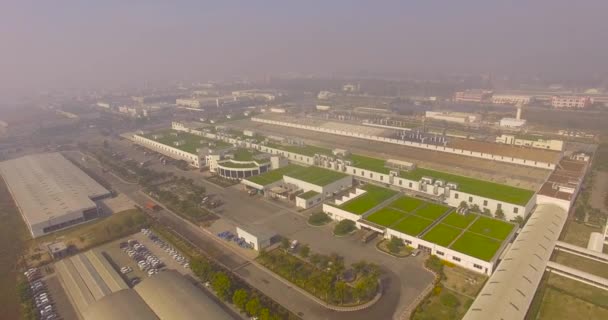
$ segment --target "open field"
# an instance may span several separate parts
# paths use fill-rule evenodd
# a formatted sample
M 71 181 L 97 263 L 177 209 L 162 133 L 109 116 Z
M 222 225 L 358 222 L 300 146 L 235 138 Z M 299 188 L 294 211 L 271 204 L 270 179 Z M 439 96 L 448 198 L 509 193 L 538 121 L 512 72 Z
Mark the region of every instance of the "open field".
M 424 240 L 432 242 L 442 246 L 447 247 L 455 239 L 462 233 L 462 229 L 455 228 L 451 226 L 442 223 L 435 226 L 424 235 L 423 238 Z
M 257 168 L 257 165 L 254 163 L 241 163 L 230 161 L 224 161 L 226 162 L 221 162 L 220 165 L 224 167 L 233 168 Z
M 352 154 L 347 158 L 353 161 L 353 166 L 361 169 L 368 170 L 380 173 L 387 174 L 390 172 L 390 168 L 385 167 L 386 160 L 378 159 L 360 155 Z
M 403 212 L 392 209 L 390 207 L 386 207 L 372 214 L 365 219 L 369 221 L 382 226 L 388 227 L 390 226 L 406 215 Z
M 416 210 L 414 213 L 415 214 L 422 217 L 434 220 L 439 218 L 440 217 L 450 209 L 446 206 L 433 203 L 426 203 L 426 205 Z
M 593 274 L 608 279 L 608 266 L 604 263 L 596 261 L 589 259 L 582 258 L 576 255 L 571 254 L 563 251 L 556 251 L 554 254 L 554 261 L 563 265 L 575 268 L 579 270 Z
M 514 225 L 506 222 L 486 217 L 481 216 L 469 227 L 468 231 L 472 232 L 487 236 L 495 239 L 502 240 L 506 239 L 514 227 Z
M 361 215 L 384 201 L 397 194 L 397 191 L 392 190 L 368 184 L 361 189 L 368 191 L 366 193 L 352 200 L 348 201 L 340 206 L 340 208 L 346 211 L 356 214 Z
M 491 260 L 501 245 L 500 241 L 477 234 L 469 232 L 465 232 L 453 243 L 450 249 L 455 250 L 468 255 L 474 257 L 487 261 Z
M 19 319 L 21 314 L 20 309 L 20 301 L 17 293 L 18 267 L 18 262 L 27 241 L 30 237 L 29 233 L 18 210 L 15 205 L 9 192 L 3 180 L 0 178 L 0 222 L 0 262 L 0 300 L 0 304 L 2 312 L 0 318 L 7 319 Z
M 101 244 L 133 233 L 140 230 L 147 222 L 146 216 L 137 209 L 132 209 L 113 214 L 110 216 L 91 221 L 84 224 L 60 231 L 34 239 L 29 244 L 29 252 L 27 257 L 31 264 L 50 262 L 51 258 L 41 246 L 46 243 L 50 243 L 56 241 L 63 241 L 66 245 L 75 247 L 78 251 L 83 251 Z M 35 259 L 37 257 L 41 258 Z
M 593 319 L 604 319 L 608 317 L 608 292 L 555 274 L 548 274 L 544 279 L 545 283 L 540 286 L 545 286 L 541 292 L 543 296 L 536 296 L 533 306 L 537 307 L 530 311 L 529 319 L 550 320 Z
M 416 236 L 421 233 L 424 229 L 433 223 L 433 220 L 423 218 L 413 215 L 408 215 L 398 223 L 391 228 L 395 230 L 412 236 Z
M 458 183 L 458 191 L 460 191 L 483 197 L 485 197 L 519 205 L 523 205 L 527 204 L 534 194 L 534 191 L 518 188 L 496 183 L 476 179 L 423 168 L 417 168 L 409 172 L 402 171 L 399 175 L 403 178 L 415 181 L 420 181 L 422 177 L 431 177 L 449 182 L 453 182 Z
M 459 228 L 464 229 L 470 225 L 475 219 L 478 216 L 473 214 L 462 215 L 455 212 L 452 212 L 446 217 L 442 220 L 442 223 L 445 224 L 455 227 Z
M 303 170 L 306 168 L 301 166 L 291 164 L 289 165 L 275 170 L 269 171 L 260 175 L 247 178 L 245 179 L 255 183 L 264 186 L 273 183 L 282 179 L 285 174 L 294 171 Z
M 420 199 L 414 198 L 408 196 L 404 196 L 397 199 L 387 206 L 392 207 L 409 213 L 413 211 L 417 208 L 424 203 L 424 201 Z

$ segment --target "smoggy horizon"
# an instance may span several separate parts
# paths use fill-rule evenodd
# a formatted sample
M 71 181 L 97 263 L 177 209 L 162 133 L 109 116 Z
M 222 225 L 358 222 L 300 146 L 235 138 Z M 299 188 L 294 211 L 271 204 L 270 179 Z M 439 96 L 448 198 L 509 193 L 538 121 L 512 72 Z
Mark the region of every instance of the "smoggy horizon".
M 147 81 L 203 80 L 244 75 L 257 77 L 290 72 L 304 73 L 377 72 L 460 73 L 547 74 L 564 77 L 605 75 L 608 70 L 608 42 L 604 41 L 608 26 L 603 16 L 608 10 L 608 1 L 586 0 L 574 3 L 561 0 L 542 0 L 533 2 L 498 3 L 486 1 L 426 2 L 312 1 L 294 3 L 280 1 L 203 3 L 196 1 L 163 2 L 155 1 L 52 2 L 10 1 L 0 4 L 0 32 L 4 46 L 0 63 L 0 85 L 6 92 L 77 87 L 111 87 L 142 84 Z

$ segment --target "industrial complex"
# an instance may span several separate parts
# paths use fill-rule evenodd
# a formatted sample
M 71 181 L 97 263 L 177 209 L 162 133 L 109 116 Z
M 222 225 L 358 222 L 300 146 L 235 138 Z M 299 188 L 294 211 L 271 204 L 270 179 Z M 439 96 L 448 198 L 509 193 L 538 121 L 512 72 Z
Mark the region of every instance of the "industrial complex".
M 58 153 L 30 155 L 24 157 L 5 161 L 0 164 L 0 172 L 10 191 L 32 236 L 37 237 L 59 230 L 74 226 L 98 217 L 99 211 L 96 201 L 110 196 L 110 192 Z

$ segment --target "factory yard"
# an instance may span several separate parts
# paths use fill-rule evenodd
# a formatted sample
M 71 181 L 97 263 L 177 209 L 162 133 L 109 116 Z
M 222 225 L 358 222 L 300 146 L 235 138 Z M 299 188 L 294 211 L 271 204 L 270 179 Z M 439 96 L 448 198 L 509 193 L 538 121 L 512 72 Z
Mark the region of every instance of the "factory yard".
M 547 170 L 515 165 L 482 159 L 473 158 L 457 155 L 385 143 L 367 141 L 354 138 L 316 132 L 253 122 L 249 120 L 240 120 L 227 123 L 226 125 L 239 130 L 247 129 L 270 135 L 277 135 L 298 138 L 311 145 L 328 149 L 337 148 L 347 149 L 353 153 L 383 159 L 392 159 L 413 162 L 424 168 L 456 174 L 529 190 L 537 190 L 551 172 Z

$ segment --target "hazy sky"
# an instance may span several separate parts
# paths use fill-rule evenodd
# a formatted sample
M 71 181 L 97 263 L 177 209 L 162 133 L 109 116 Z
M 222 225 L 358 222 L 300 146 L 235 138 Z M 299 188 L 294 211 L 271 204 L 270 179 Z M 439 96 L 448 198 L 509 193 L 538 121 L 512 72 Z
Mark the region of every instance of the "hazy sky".
M 291 72 L 399 71 L 444 72 L 518 72 L 535 73 L 558 72 L 564 75 L 608 72 L 608 0 L 525 0 L 521 1 L 467 0 L 337 1 L 163 1 L 61 1 L 0 0 L 0 85 L 4 90 L 72 86 L 82 87 L 141 83 L 145 80 L 210 78 L 241 74 L 258 75 Z

